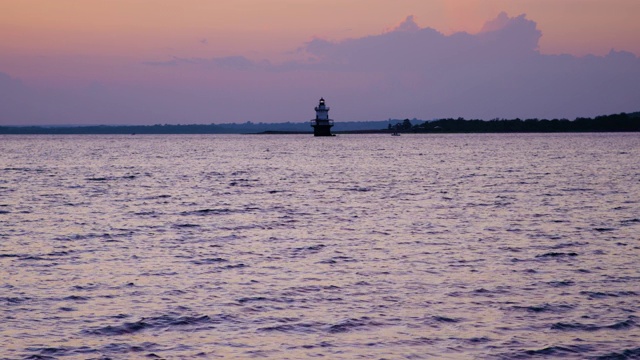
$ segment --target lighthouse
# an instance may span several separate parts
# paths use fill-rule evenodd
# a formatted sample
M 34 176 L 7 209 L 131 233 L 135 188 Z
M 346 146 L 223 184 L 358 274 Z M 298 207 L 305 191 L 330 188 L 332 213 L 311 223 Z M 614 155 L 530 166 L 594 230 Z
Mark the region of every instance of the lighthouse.
M 324 98 L 320 98 L 318 106 L 315 107 L 316 114 L 316 118 L 313 120 L 311 120 L 311 125 L 314 129 L 314 136 L 335 136 L 331 132 L 331 128 L 334 124 L 333 125 L 333 120 L 329 119 L 328 113 L 330 108 L 326 106 Z

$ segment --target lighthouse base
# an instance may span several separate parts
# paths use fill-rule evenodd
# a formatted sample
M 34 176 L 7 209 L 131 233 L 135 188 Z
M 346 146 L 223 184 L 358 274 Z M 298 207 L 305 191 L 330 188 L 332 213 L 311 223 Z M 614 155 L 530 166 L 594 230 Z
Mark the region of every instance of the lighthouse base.
M 335 135 L 331 133 L 331 126 L 313 126 L 314 130 L 314 136 L 335 136 Z
M 314 136 L 335 136 L 335 135 L 331 133 L 331 129 L 333 126 L 333 121 L 331 120 L 323 120 L 315 119 L 317 120 L 312 120 L 311 126 L 313 127 L 314 131 Z

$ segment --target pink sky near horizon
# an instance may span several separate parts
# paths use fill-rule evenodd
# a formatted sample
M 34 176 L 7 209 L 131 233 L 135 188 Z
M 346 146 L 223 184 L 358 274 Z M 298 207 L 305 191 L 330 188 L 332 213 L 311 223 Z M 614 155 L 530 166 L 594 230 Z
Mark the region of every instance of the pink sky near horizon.
M 305 61 L 307 47 L 314 38 L 338 44 L 348 39 L 365 39 L 389 32 L 410 15 L 420 28 L 431 28 L 447 36 L 461 31 L 477 35 L 485 24 L 503 11 L 514 18 L 522 14 L 535 23 L 542 34 L 538 50 L 543 55 L 569 54 L 579 57 L 591 54 L 604 57 L 613 49 L 640 55 L 640 23 L 636 19 L 640 12 L 640 1 L 634 0 L 288 0 L 3 0 L 0 6 L 0 73 L 31 87 L 32 93 L 55 92 L 61 89 L 82 92 L 85 88 L 91 91 L 132 92 L 152 103 L 143 92 L 164 91 L 165 99 L 172 93 L 186 97 L 199 91 L 217 93 L 221 97 L 230 96 L 222 90 L 226 85 L 260 98 L 275 81 L 284 89 L 297 89 L 312 94 L 314 89 L 303 89 L 304 81 L 324 81 L 317 71 L 274 73 L 272 69 L 260 73 L 241 71 L 236 67 L 228 71 L 217 65 L 204 61 L 197 66 L 178 66 L 171 68 L 148 65 L 154 63 L 214 59 L 239 60 L 285 64 L 290 61 Z M 376 73 L 365 74 L 349 73 L 352 84 L 345 81 L 341 86 L 356 92 L 377 83 L 391 86 L 387 75 Z M 242 107 L 242 99 L 228 99 L 230 103 Z M 16 120 L 0 119 L 0 124 Z M 323 88 L 333 89 L 324 83 Z M 411 81 L 397 80 L 404 84 Z

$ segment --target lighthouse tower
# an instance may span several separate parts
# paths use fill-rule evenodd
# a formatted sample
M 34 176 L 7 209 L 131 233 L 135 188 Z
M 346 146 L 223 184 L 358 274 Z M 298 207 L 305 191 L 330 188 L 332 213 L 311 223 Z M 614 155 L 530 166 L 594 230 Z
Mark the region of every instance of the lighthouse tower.
M 322 97 L 319 102 L 318 106 L 315 107 L 316 114 L 316 118 L 313 120 L 311 120 L 311 125 L 314 129 L 314 136 L 335 136 L 331 132 L 331 128 L 334 124 L 333 125 L 333 120 L 329 119 L 328 113 L 330 108 L 326 106 L 325 101 Z

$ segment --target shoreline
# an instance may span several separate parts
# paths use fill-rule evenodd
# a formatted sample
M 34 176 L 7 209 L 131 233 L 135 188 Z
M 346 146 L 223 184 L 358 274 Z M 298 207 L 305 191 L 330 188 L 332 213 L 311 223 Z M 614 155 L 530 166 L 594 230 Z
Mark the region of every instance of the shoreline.
M 427 121 L 405 119 L 404 121 L 394 120 L 396 123 L 382 121 L 370 122 L 338 122 L 333 130 L 334 134 L 382 134 L 396 132 L 403 134 L 407 133 L 426 133 L 430 134 L 447 133 L 573 133 L 596 132 L 640 132 L 640 112 L 624 113 L 587 118 L 565 119 L 504 119 L 484 120 L 457 118 L 451 118 Z M 308 123 L 248 123 L 241 124 L 201 125 L 197 124 L 175 125 L 100 125 L 78 126 L 0 126 L 0 135 L 38 135 L 107 134 L 111 135 L 120 134 L 134 135 L 141 134 L 306 134 L 314 134 L 311 129 L 307 130 Z

